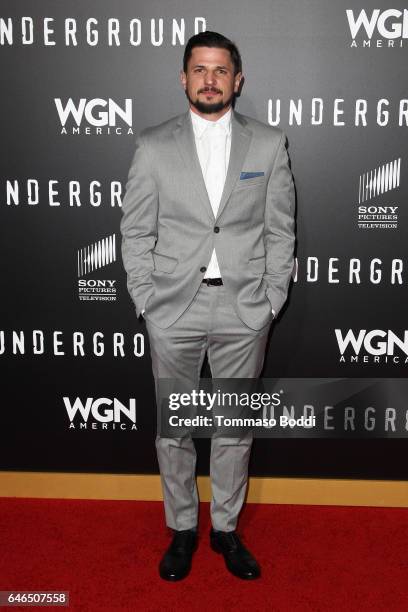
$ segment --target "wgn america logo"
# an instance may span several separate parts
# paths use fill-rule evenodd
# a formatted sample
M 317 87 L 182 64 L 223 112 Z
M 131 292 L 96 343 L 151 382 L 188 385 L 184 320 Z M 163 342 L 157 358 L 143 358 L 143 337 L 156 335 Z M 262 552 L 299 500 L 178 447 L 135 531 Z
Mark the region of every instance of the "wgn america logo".
M 345 333 L 340 329 L 335 329 L 335 334 L 340 354 L 339 363 L 343 362 L 363 364 L 367 363 L 374 364 L 382 364 L 389 363 L 397 365 L 408 364 L 408 330 L 405 330 L 401 336 L 390 330 L 382 330 L 380 329 L 368 330 L 363 329 L 356 332 L 349 328 Z
M 358 203 L 359 201 L 358 214 L 358 227 L 364 229 L 397 229 L 398 223 L 398 205 L 388 205 L 364 204 L 377 197 L 392 190 L 399 188 L 400 184 L 401 168 L 401 157 L 366 172 L 360 175 L 359 180 Z
M 132 123 L 132 99 L 125 99 L 123 107 L 110 98 L 107 100 L 101 98 L 97 98 L 89 100 L 82 98 L 76 104 L 71 97 L 65 103 L 59 98 L 54 99 L 61 126 L 60 134 L 65 135 L 69 134 L 76 135 L 84 134 L 87 135 L 108 135 L 112 134 L 121 135 L 124 133 L 128 135 L 133 134 Z M 123 125 L 118 125 L 120 121 Z
M 369 17 L 364 8 L 359 13 L 349 8 L 346 13 L 352 39 L 350 47 L 364 47 L 369 48 L 373 46 L 378 48 L 383 47 L 403 47 L 408 36 L 408 9 L 401 10 L 395 9 L 386 9 L 388 10 L 374 9 Z
M 111 399 L 104 397 L 95 399 L 87 397 L 84 402 L 77 396 L 73 402 L 69 397 L 63 397 L 63 401 L 70 421 L 69 429 L 77 429 L 82 430 L 86 429 L 113 430 L 117 429 L 124 430 L 133 431 L 137 430 L 136 421 L 136 400 L 130 397 L 128 407 L 116 398 Z
M 107 237 L 92 244 L 82 248 L 77 251 L 78 294 L 80 301 L 116 301 L 116 280 L 112 279 L 88 279 L 80 278 L 86 275 L 112 263 L 116 261 L 116 240 L 115 233 Z

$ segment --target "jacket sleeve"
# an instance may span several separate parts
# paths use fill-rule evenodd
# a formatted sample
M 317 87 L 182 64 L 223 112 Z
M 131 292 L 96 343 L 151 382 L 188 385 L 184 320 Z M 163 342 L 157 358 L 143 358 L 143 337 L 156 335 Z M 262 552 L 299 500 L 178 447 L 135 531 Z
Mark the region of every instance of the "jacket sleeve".
M 277 316 L 287 298 L 288 289 L 294 265 L 295 223 L 295 194 L 293 178 L 289 165 L 289 160 L 285 145 L 287 136 L 282 132 L 267 189 L 267 197 L 265 211 L 264 239 L 266 255 L 266 268 L 264 279 L 267 285 L 266 294 Z
M 152 173 L 152 165 L 142 132 L 137 139 L 135 151 L 129 172 L 125 195 L 122 205 L 122 217 L 120 227 L 122 238 L 122 257 L 127 276 L 127 287 L 135 305 L 138 318 L 152 292 L 151 275 L 154 269 L 152 252 L 157 239 L 158 189 Z

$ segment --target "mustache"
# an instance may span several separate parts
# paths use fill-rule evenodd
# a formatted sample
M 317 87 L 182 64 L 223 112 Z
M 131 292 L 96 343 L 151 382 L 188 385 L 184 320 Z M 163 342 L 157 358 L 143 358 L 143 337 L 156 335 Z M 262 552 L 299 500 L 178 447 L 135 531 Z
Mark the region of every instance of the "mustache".
M 222 94 L 222 91 L 216 88 L 212 87 L 206 87 L 199 90 L 198 89 L 198 93 L 202 93 L 211 92 L 218 93 Z

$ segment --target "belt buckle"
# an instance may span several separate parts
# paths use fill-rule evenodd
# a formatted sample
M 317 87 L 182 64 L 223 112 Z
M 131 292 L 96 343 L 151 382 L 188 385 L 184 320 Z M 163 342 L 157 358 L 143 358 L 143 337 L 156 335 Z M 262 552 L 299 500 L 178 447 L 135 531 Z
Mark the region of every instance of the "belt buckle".
M 208 286 L 221 286 L 223 283 L 222 278 L 206 278 L 202 281 Z

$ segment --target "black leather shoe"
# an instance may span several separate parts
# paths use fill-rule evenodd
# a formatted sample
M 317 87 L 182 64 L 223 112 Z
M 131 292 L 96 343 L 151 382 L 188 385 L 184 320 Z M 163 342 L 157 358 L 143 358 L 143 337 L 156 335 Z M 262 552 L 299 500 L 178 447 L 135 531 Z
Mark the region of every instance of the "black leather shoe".
M 234 575 L 239 578 L 249 580 L 259 578 L 261 573 L 259 565 L 255 559 L 247 549 L 242 544 L 239 537 L 235 531 L 230 532 L 216 531 L 211 528 L 210 537 L 211 548 L 216 552 L 223 554 L 227 569 Z
M 186 577 L 190 573 L 192 557 L 197 545 L 197 534 L 195 530 L 183 530 L 181 531 L 175 531 L 172 542 L 162 558 L 159 567 L 159 571 L 161 578 L 170 581 L 177 581 Z

